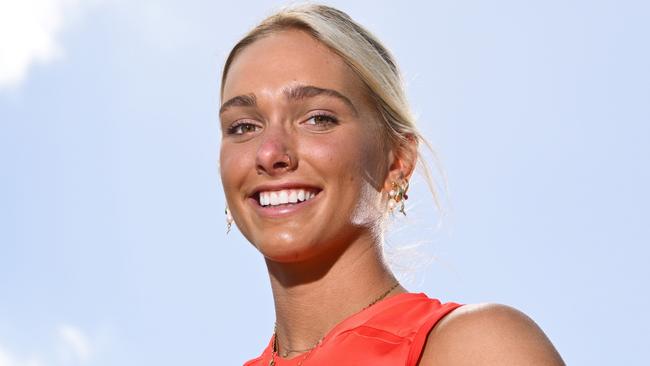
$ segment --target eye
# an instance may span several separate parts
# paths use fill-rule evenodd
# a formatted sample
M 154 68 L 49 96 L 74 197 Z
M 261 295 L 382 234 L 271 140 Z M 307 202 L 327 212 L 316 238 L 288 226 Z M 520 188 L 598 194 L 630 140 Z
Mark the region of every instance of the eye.
M 258 131 L 261 127 L 253 123 L 243 121 L 239 121 L 232 124 L 227 130 L 227 135 L 243 135 L 251 133 Z
M 319 129 L 325 129 L 334 125 L 338 124 L 338 120 L 335 116 L 323 113 L 319 113 L 314 115 L 313 115 L 307 119 L 304 123 L 306 125 L 312 126 Z

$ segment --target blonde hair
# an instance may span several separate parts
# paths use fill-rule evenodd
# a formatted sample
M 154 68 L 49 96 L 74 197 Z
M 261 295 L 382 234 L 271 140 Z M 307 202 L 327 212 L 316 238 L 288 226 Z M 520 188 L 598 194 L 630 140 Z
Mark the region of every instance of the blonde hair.
M 399 147 L 414 142 L 425 144 L 433 154 L 433 149 L 416 128 L 415 120 L 408 103 L 402 77 L 394 58 L 386 47 L 371 33 L 342 11 L 328 6 L 316 4 L 302 4 L 288 7 L 266 18 L 241 39 L 232 49 L 226 60 L 222 74 L 221 89 L 222 94 L 229 68 L 240 51 L 257 40 L 275 32 L 291 29 L 298 29 L 306 32 L 338 54 L 359 78 L 365 86 L 368 94 L 375 106 L 385 133 L 393 145 Z M 437 207 L 440 208 L 440 203 L 430 170 L 418 151 L 417 161 L 423 170 L 423 174 Z

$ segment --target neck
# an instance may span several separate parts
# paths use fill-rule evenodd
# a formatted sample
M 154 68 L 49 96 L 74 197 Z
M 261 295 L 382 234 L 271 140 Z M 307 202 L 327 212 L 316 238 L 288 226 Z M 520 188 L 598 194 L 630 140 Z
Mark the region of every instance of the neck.
M 352 244 L 344 248 L 341 252 L 328 255 L 320 255 L 313 259 L 297 263 L 283 263 L 266 260 L 274 298 L 276 314 L 277 339 L 281 354 L 290 350 L 304 350 L 313 347 L 331 329 L 341 321 L 366 307 L 392 287 L 397 281 L 385 263 L 379 243 L 369 237 L 361 237 Z M 384 298 L 407 291 L 400 285 L 388 292 Z M 289 352 L 288 357 L 298 354 Z

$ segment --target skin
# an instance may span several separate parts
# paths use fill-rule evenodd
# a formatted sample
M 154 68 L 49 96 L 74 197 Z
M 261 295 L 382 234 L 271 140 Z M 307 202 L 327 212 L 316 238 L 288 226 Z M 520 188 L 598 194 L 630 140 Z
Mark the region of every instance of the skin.
M 402 146 L 391 146 L 386 143 L 373 106 L 362 83 L 340 57 L 306 33 L 298 30 L 284 30 L 266 36 L 241 50 L 232 63 L 223 86 L 220 116 L 223 135 L 220 158 L 221 175 L 228 206 L 239 230 L 264 256 L 270 279 L 275 305 L 280 350 L 309 348 L 339 322 L 363 308 L 396 283 L 381 254 L 382 230 L 389 190 L 392 182 L 410 178 L 415 164 L 417 145 L 414 139 Z M 466 365 L 521 364 L 556 365 L 548 355 L 557 354 L 548 340 L 535 345 L 537 339 L 546 339 L 543 333 L 529 319 L 512 309 L 496 305 L 453 312 L 431 332 L 420 364 Z M 318 195 L 295 210 L 285 212 L 261 209 L 255 199 L 255 191 L 270 190 L 286 184 L 318 190 Z M 329 93 L 292 98 L 289 92 L 306 86 L 334 91 L 339 97 Z M 406 292 L 403 287 L 397 286 L 387 297 Z M 468 346 L 477 354 L 465 352 L 468 338 L 472 343 Z M 513 350 L 525 352 L 518 358 L 512 356 Z M 527 363 L 529 360 L 542 360 L 546 363 Z M 506 338 L 510 343 L 499 343 Z

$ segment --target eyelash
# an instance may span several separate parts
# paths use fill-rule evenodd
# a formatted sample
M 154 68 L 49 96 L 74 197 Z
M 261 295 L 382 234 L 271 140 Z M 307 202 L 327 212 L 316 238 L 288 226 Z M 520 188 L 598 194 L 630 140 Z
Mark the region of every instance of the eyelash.
M 227 133 L 230 135 L 243 135 L 247 132 L 238 132 L 238 130 L 245 126 L 247 127 L 250 126 L 254 128 L 261 128 L 255 124 L 248 122 L 243 121 L 239 121 L 234 123 L 227 129 Z
M 334 116 L 329 114 L 323 113 L 318 113 L 309 117 L 306 121 L 314 120 L 314 123 L 309 123 L 309 125 L 319 126 L 321 127 L 326 126 L 330 124 L 338 124 L 338 119 Z M 244 121 L 237 121 L 227 129 L 227 135 L 243 135 L 248 132 L 238 131 L 245 127 L 251 127 L 257 129 L 261 127 L 256 124 Z M 315 118 L 322 118 L 326 120 L 321 122 L 316 122 Z
M 314 119 L 315 124 L 314 122 L 312 125 L 319 125 L 338 124 L 338 120 L 335 116 L 321 112 L 313 115 L 308 118 L 307 121 Z M 316 122 L 315 119 L 320 117 L 325 119 L 327 121 L 320 123 Z

